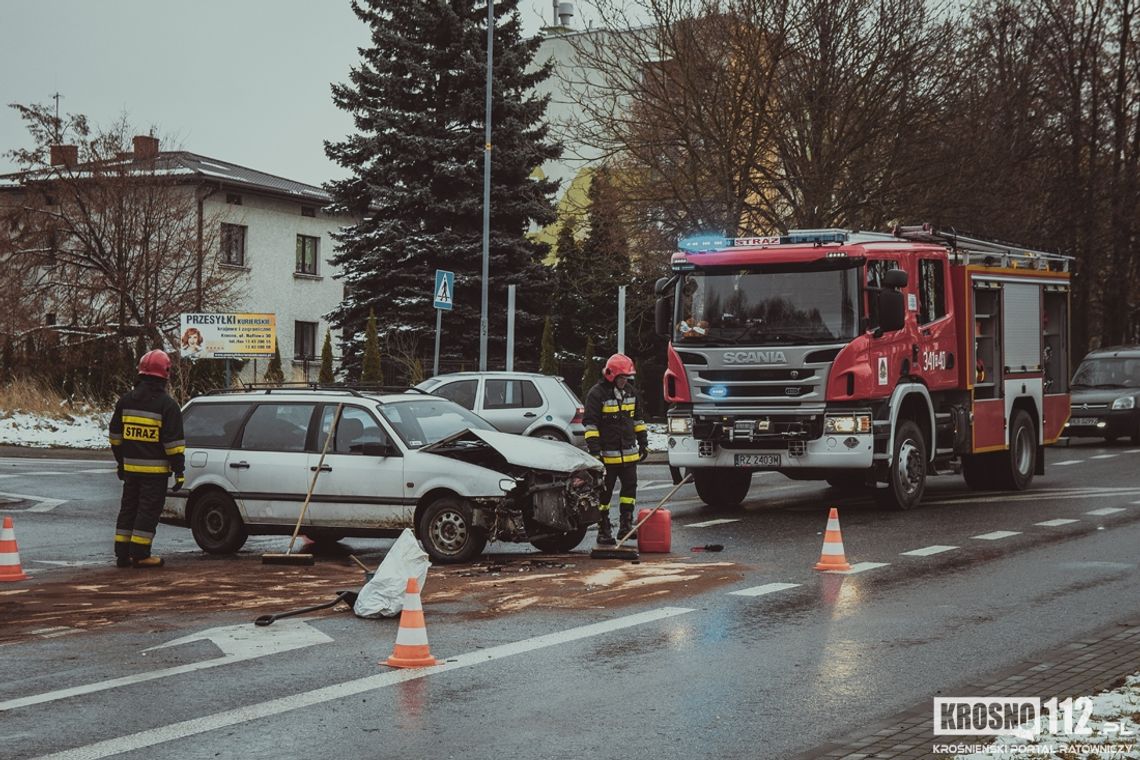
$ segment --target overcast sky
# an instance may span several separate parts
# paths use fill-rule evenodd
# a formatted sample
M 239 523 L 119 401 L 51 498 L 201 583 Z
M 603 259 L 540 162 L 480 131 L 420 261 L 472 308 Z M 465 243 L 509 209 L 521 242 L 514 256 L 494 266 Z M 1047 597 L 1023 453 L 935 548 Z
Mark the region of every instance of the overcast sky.
M 353 14 L 346 0 L 0 0 L 0 133 L 0 153 L 29 144 L 28 136 L 10 103 L 46 103 L 59 91 L 61 112 L 84 113 L 97 124 L 108 124 L 124 113 L 141 134 L 154 127 L 158 136 L 173 139 L 162 147 L 176 147 L 315 185 L 343 173 L 323 156 L 323 139 L 339 139 L 353 129 L 350 118 L 331 103 L 329 83 L 346 81 L 349 68 L 360 60 L 356 48 L 369 42 L 367 29 Z M 552 19 L 552 0 L 521 0 L 520 5 L 527 32 L 535 32 Z M 0 156 L 0 174 L 15 168 L 7 156 Z

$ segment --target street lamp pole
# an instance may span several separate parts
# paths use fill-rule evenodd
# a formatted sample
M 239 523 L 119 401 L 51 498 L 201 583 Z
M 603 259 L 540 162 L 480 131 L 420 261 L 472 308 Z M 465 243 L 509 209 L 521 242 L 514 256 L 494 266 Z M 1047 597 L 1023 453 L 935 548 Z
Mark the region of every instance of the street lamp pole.
M 493 59 L 494 19 L 493 0 L 488 0 L 487 57 L 485 116 L 484 176 L 482 260 L 480 342 L 479 371 L 487 371 L 488 316 L 489 243 L 491 190 L 491 153 L 492 149 L 491 136 Z

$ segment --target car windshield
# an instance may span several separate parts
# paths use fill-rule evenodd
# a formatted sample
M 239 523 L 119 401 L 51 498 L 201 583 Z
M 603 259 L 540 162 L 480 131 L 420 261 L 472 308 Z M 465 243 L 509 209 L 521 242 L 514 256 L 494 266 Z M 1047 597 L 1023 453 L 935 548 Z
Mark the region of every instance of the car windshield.
M 1105 357 L 1084 360 L 1077 369 L 1072 381 L 1072 387 L 1133 388 L 1140 387 L 1140 358 Z
M 378 409 L 409 448 L 417 449 L 466 429 L 495 430 L 494 426 L 455 403 L 446 399 L 433 397 L 419 397 L 414 400 L 385 403 Z
M 679 284 L 680 291 L 678 321 L 675 326 L 674 341 L 687 344 L 724 345 L 778 343 L 820 343 L 851 340 L 857 335 L 858 269 L 854 263 L 843 262 L 835 268 L 809 271 L 789 271 L 785 268 L 697 271 L 686 274 Z

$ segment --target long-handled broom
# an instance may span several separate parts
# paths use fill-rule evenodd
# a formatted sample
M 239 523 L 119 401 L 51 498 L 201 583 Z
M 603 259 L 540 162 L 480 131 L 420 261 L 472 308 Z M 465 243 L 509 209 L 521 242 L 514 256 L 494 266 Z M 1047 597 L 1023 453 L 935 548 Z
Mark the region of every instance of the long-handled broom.
M 611 548 L 605 548 L 595 547 L 590 554 L 591 559 L 639 560 L 639 554 L 635 548 L 623 548 L 623 544 L 647 521 L 666 504 L 669 499 L 684 485 L 693 480 L 690 472 L 682 479 L 661 499 L 659 503 L 640 520 Z
M 263 564 L 291 565 L 313 565 L 316 561 L 311 553 L 293 553 L 293 547 L 298 536 L 320 473 L 331 441 L 335 435 L 343 408 L 343 404 L 338 404 L 328 433 L 325 440 L 318 463 L 314 470 L 309 487 L 286 553 L 270 553 L 261 555 Z

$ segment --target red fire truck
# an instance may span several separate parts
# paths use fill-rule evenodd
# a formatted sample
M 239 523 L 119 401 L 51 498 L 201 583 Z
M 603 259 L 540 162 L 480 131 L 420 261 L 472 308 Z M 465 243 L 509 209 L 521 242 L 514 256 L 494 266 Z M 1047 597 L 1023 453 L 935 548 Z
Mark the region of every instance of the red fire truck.
M 840 230 L 806 230 L 773 237 L 686 240 L 671 261 L 672 276 L 657 281 L 657 332 L 670 337 L 664 392 L 668 404 L 668 461 L 674 472 L 691 471 L 699 497 L 708 505 L 736 506 L 747 496 L 754 471 L 774 470 L 794 479 L 823 480 L 840 489 L 869 488 L 885 504 L 903 510 L 921 503 L 928 475 L 960 472 L 972 489 L 1024 490 L 1044 468 L 1043 447 L 1059 439 L 1069 413 L 1069 302 L 1071 258 L 937 231 L 925 225 L 882 234 Z

